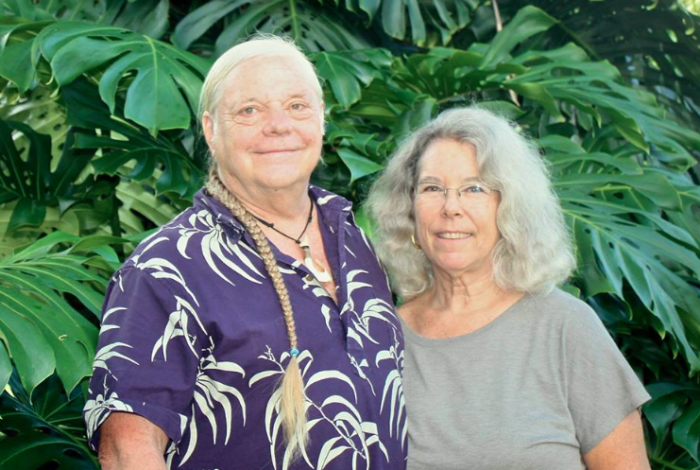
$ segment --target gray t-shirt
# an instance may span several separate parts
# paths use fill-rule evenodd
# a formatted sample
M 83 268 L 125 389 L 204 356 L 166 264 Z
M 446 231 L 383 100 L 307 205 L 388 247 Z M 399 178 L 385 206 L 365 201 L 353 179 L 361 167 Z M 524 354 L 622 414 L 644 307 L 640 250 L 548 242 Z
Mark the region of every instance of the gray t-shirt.
M 409 441 L 408 470 L 507 470 L 580 470 L 586 468 L 581 457 L 592 449 L 619 424 L 622 419 L 650 398 L 594 311 L 583 302 L 559 289 L 545 296 L 526 296 L 489 324 L 469 334 L 445 339 L 430 339 L 417 334 L 404 324 L 406 342 L 403 386 L 408 416 Z

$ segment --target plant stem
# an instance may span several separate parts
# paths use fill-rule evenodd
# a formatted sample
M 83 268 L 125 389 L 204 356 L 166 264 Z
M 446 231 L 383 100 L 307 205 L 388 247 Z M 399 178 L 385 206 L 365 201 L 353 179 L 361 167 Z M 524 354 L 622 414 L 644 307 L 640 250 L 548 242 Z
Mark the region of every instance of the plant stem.
M 499 8 L 498 5 L 497 0 L 491 0 L 492 8 L 493 6 L 494 15 L 496 23 L 496 28 L 497 32 L 501 32 L 503 30 L 503 26 Z M 509 90 L 509 95 L 511 99 L 516 106 L 520 106 L 519 100 L 517 95 L 513 89 Z M 512 74 L 507 77 L 512 78 L 513 76 Z
M 291 22 L 292 24 L 293 36 L 295 43 L 300 44 L 298 42 L 301 36 L 300 35 L 295 0 L 289 0 Z

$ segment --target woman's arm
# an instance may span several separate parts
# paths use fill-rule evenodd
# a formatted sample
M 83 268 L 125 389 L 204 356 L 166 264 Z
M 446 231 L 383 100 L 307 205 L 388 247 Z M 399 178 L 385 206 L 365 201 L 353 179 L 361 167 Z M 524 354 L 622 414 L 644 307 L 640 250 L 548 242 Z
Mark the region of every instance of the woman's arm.
M 651 470 L 646 452 L 641 416 L 637 409 L 622 420 L 606 437 L 583 457 L 588 470 Z
M 99 460 L 103 470 L 166 470 L 164 455 L 168 440 L 163 430 L 146 419 L 135 414 L 115 412 L 109 416 L 100 428 Z

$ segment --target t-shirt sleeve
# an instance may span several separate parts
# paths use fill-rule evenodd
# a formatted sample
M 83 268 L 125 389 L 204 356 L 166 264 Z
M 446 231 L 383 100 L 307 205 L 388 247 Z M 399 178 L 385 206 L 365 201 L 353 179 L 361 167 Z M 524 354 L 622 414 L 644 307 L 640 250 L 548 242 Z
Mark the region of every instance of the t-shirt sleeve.
M 597 315 L 587 304 L 576 300 L 572 310 L 567 312 L 563 335 L 564 362 L 568 403 L 583 456 L 589 452 L 619 424 L 629 414 L 651 398 L 650 397 Z
M 91 448 L 97 450 L 99 440 L 99 427 L 113 411 L 138 414 L 160 427 L 171 440 L 177 443 L 180 439 L 190 414 L 201 348 L 201 327 L 195 306 L 188 300 L 187 292 L 178 292 L 174 282 L 156 278 L 158 272 L 128 267 L 117 272 L 109 285 L 103 311 L 102 322 L 89 390 L 89 395 L 83 412 Z

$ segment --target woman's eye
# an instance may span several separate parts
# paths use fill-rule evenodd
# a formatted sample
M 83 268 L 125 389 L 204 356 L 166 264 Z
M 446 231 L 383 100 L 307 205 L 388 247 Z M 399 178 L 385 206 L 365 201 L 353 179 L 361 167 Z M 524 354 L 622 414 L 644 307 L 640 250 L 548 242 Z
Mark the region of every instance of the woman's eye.
M 422 192 L 426 193 L 435 192 L 443 192 L 443 190 L 440 186 L 432 185 L 427 185 L 423 187 Z
M 472 185 L 465 187 L 459 192 L 466 193 L 477 193 L 484 192 L 484 189 L 479 185 Z

